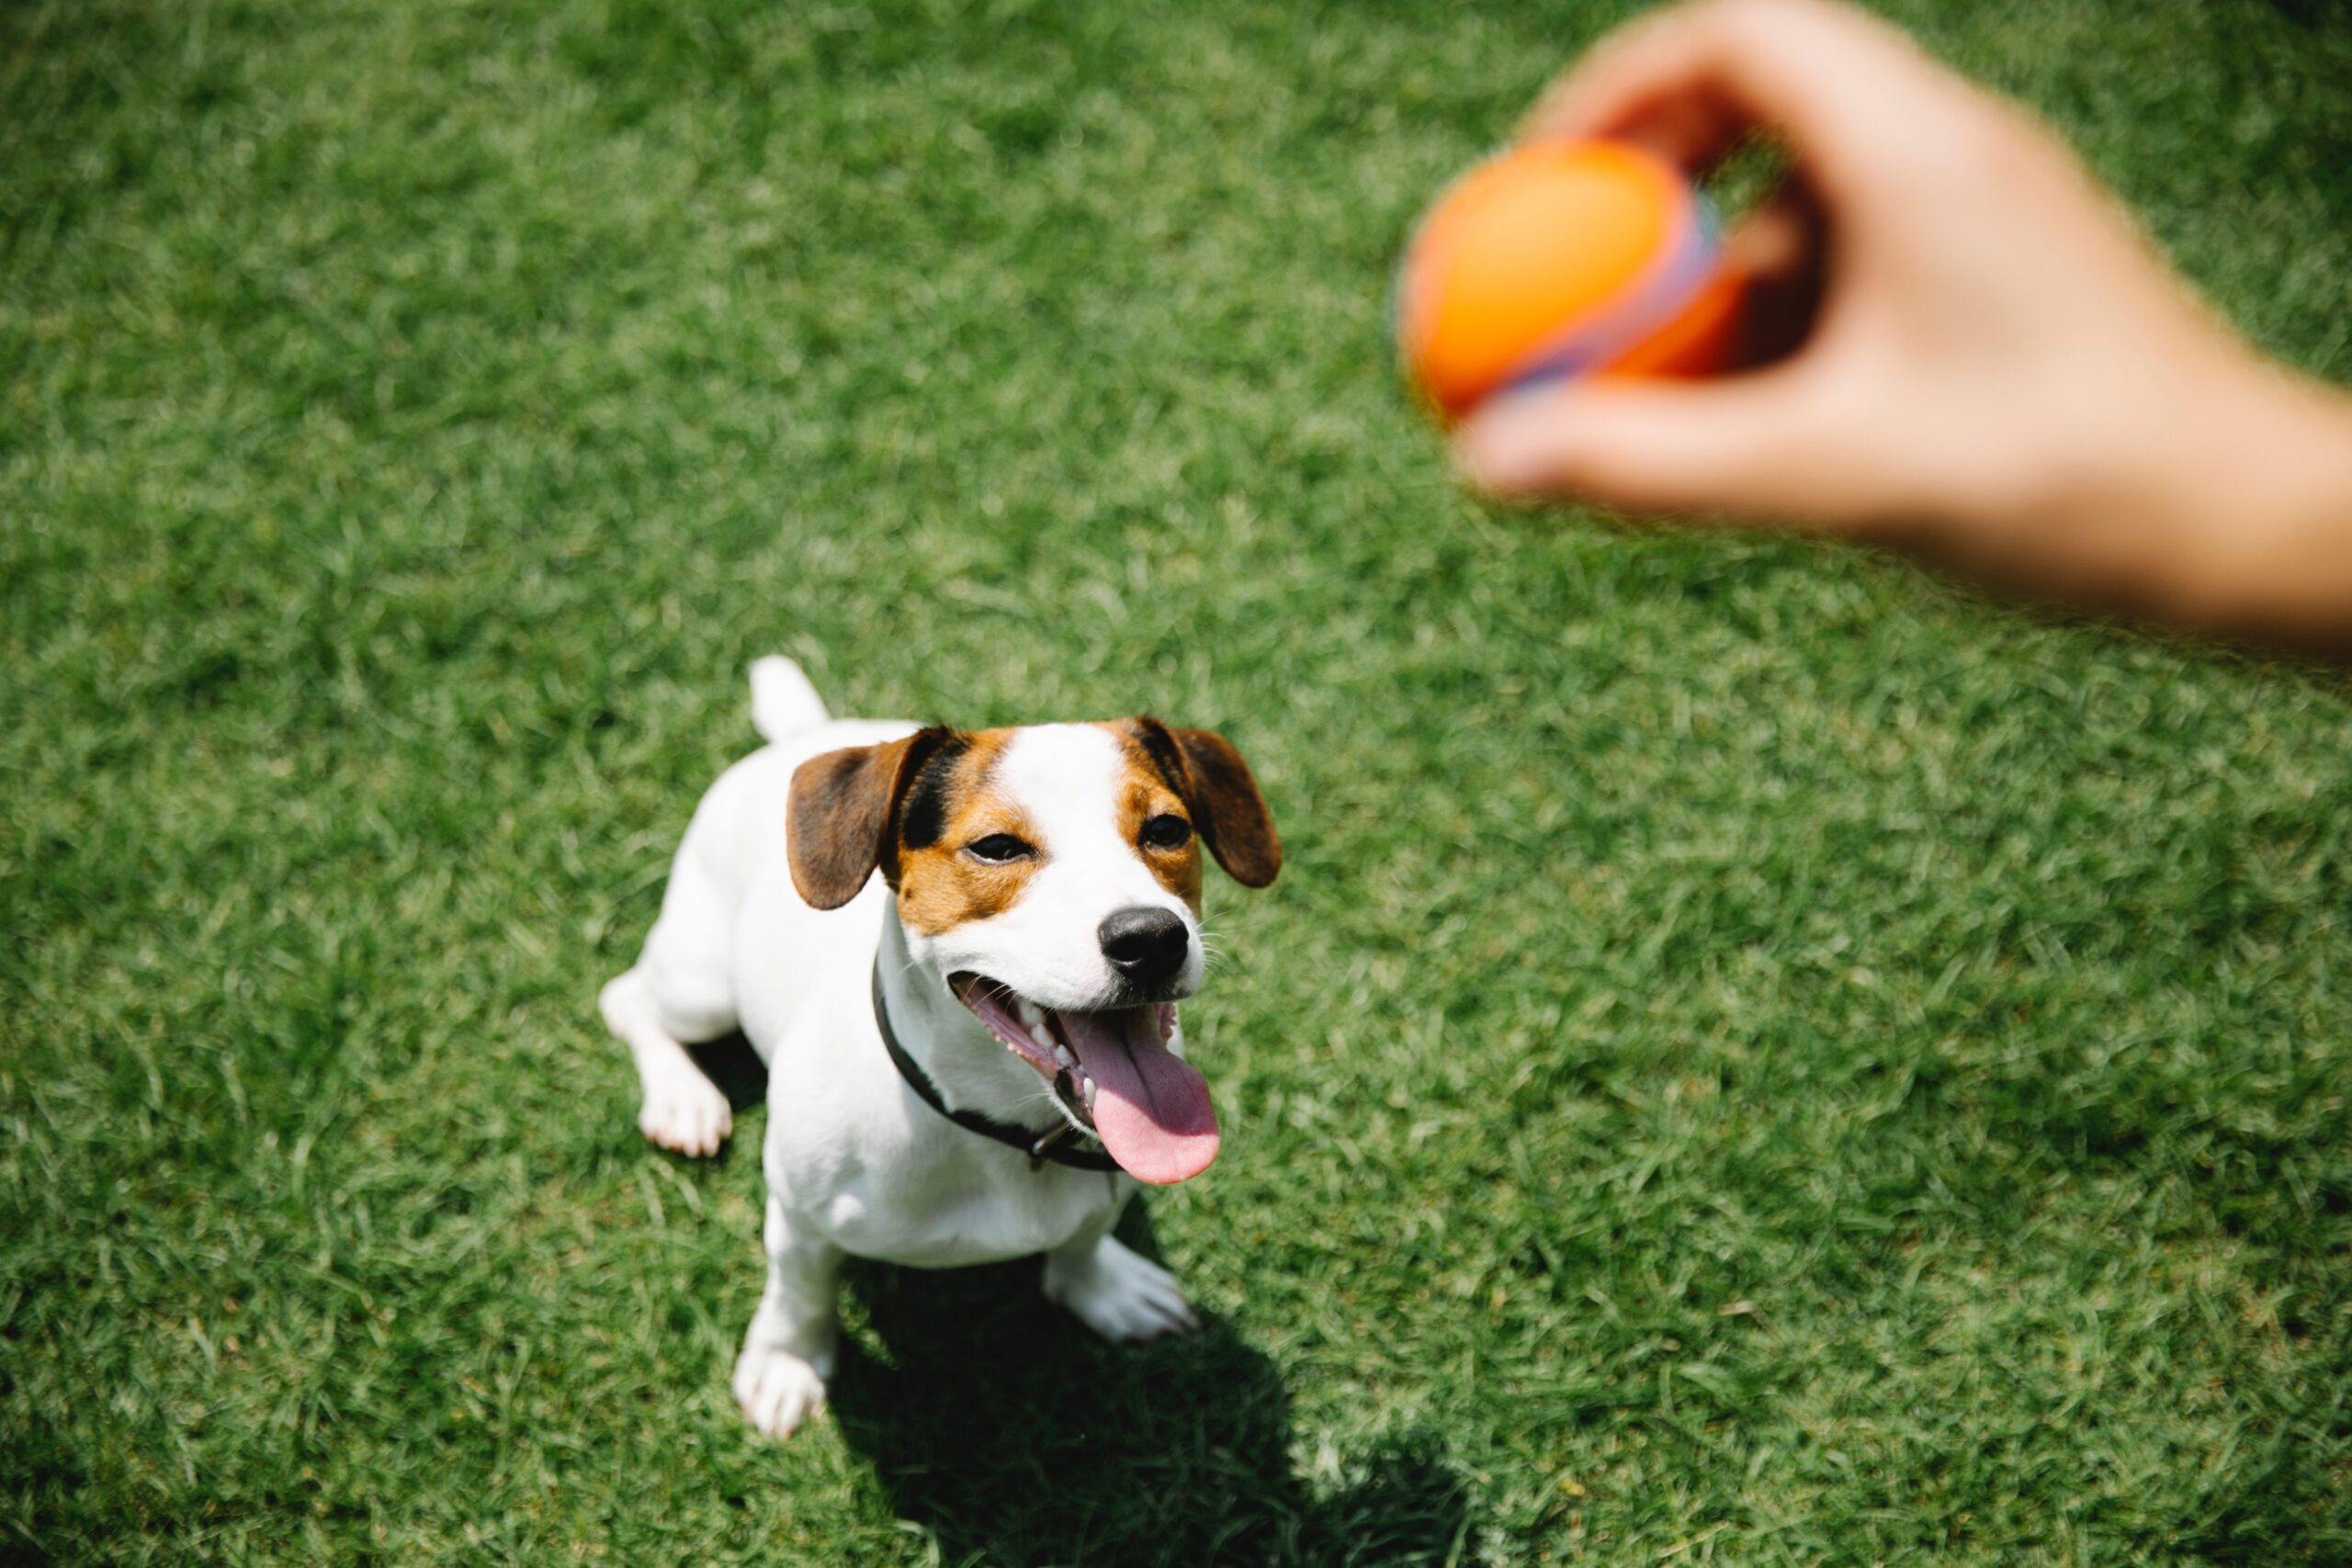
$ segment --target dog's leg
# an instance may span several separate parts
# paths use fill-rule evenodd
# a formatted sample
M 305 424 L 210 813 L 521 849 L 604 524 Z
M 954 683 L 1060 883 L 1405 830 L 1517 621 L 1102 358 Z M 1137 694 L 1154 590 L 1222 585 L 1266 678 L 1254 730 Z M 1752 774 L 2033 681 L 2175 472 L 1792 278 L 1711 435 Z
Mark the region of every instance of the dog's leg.
M 599 1008 L 611 1032 L 630 1048 L 643 1090 L 638 1127 L 656 1145 L 689 1156 L 714 1156 L 731 1132 L 731 1109 L 726 1097 L 692 1059 L 678 1038 L 667 1027 L 643 961 L 607 984 L 600 994 Z M 725 1033 L 731 1021 L 711 1030 L 708 1038 Z
M 783 1438 L 824 1404 L 826 1382 L 834 1369 L 837 1342 L 836 1294 L 842 1253 L 830 1243 L 796 1225 L 773 1193 L 768 1197 L 763 1236 L 768 1260 L 767 1286 L 750 1326 L 731 1380 L 735 1399 L 752 1426 L 769 1438 Z
M 1067 1308 L 1102 1337 L 1114 1342 L 1135 1343 L 1197 1328 L 1197 1321 L 1178 1282 L 1168 1270 L 1131 1250 L 1109 1233 L 1127 1201 L 1122 1198 L 1097 1221 L 1046 1255 L 1042 1286 L 1047 1297 Z
M 717 790 L 697 810 L 673 863 L 660 913 L 634 967 L 606 985 L 599 998 L 600 1010 L 613 1033 L 629 1046 L 643 1089 L 639 1125 L 649 1141 L 689 1156 L 715 1155 L 732 1131 L 729 1100 L 685 1052 L 684 1043 L 715 1041 L 739 1026 L 730 965 L 737 903 L 712 871 L 711 836 L 726 837 L 726 812 L 713 809 Z

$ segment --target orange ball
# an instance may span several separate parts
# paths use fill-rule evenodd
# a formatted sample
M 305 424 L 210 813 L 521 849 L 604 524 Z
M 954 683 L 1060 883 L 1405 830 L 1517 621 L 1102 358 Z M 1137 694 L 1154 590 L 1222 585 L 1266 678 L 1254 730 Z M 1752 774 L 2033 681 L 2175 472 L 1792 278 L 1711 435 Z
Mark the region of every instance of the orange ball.
M 1736 279 L 1718 270 L 1714 226 L 1705 200 L 1677 167 L 1630 145 L 1602 141 L 1552 141 L 1514 148 L 1472 169 L 1445 192 L 1418 227 L 1400 268 L 1396 326 L 1406 371 L 1439 416 L 1451 422 L 1498 390 L 1549 378 L 1588 375 L 1693 376 L 1719 371 L 1727 362 L 1740 291 Z

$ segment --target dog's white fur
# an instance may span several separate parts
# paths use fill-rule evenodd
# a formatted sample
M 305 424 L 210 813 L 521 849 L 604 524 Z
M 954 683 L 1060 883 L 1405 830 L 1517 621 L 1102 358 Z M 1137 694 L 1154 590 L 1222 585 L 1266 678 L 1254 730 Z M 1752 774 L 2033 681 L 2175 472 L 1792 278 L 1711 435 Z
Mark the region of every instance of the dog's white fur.
M 703 797 L 681 842 L 658 919 L 635 966 L 604 987 L 599 1006 L 611 1031 L 630 1047 L 642 1085 L 639 1127 L 654 1144 L 688 1155 L 714 1154 L 731 1131 L 729 1104 L 683 1048 L 741 1028 L 767 1066 L 769 1115 L 763 1154 L 767 1284 L 734 1371 L 733 1393 L 754 1427 L 781 1438 L 820 1406 L 836 1353 L 835 1282 L 845 1254 L 919 1267 L 952 1267 L 1046 1253 L 1044 1291 L 1107 1338 L 1135 1341 L 1193 1326 L 1192 1311 L 1172 1276 L 1109 1235 L 1136 1184 L 1129 1176 L 1032 1164 L 1023 1153 L 946 1122 L 912 1093 L 886 1054 L 873 1012 L 868 978 L 877 962 L 895 1033 L 952 1105 L 1035 1127 L 1063 1111 L 1037 1072 L 1011 1055 L 947 989 L 946 976 L 966 970 L 985 974 L 1046 1007 L 1100 1007 L 1116 987 L 1096 932 L 1111 911 L 1142 905 L 1172 910 L 1186 921 L 1191 948 L 1179 990 L 1197 985 L 1204 960 L 1197 916 L 1157 882 L 1119 831 L 1113 794 L 1121 762 L 1115 740 L 1098 727 L 1064 725 L 1022 730 L 1001 755 L 992 783 L 1019 800 L 1042 838 L 1047 862 L 1015 904 L 1001 914 L 926 937 L 904 927 L 878 875 L 842 908 L 820 912 L 798 896 L 786 859 L 787 785 L 799 763 L 832 750 L 893 741 L 916 729 L 907 722 L 833 720 L 797 664 L 767 658 L 752 668 L 754 724 L 770 743 L 729 768 Z

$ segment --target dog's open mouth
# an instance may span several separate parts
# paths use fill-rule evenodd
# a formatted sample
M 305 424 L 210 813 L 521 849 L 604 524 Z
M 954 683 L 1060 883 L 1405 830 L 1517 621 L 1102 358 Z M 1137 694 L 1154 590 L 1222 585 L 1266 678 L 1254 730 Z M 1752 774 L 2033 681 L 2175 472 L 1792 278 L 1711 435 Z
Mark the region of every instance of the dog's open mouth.
M 1175 1004 L 1163 1002 L 1095 1010 L 1046 1009 L 986 976 L 958 973 L 949 982 L 956 995 L 1006 1045 L 1052 1084 L 1057 1100 L 1073 1119 L 1094 1134 L 1113 1159 L 1138 1179 L 1154 1184 L 1178 1183 L 1200 1173 L 1215 1159 L 1220 1144 L 1217 1123 L 1203 1075 L 1167 1048 L 1175 1022 Z

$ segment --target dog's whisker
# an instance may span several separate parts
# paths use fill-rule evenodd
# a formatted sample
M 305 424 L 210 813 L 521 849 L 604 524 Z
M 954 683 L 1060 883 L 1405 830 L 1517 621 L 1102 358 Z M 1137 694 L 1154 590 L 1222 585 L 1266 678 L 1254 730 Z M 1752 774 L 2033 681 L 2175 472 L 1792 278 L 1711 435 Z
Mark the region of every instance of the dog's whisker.
M 1031 1095 L 1016 1108 L 1023 1112 L 1042 1105 L 1053 1111 L 1066 1122 L 1078 1131 L 1091 1133 L 1083 1124 L 1078 1122 L 1057 1092 L 1047 1089 Z

